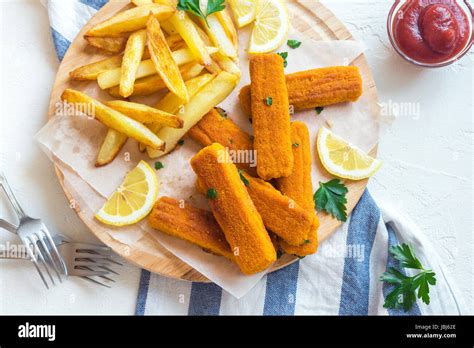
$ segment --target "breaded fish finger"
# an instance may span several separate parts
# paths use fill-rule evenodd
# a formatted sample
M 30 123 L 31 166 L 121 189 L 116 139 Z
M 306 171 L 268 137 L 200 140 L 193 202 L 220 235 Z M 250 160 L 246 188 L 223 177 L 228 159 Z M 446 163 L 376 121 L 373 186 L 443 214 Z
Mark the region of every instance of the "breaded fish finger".
M 285 80 L 283 61 L 282 57 L 277 54 L 261 54 L 250 57 L 251 97 L 251 105 L 254 134 L 254 148 L 258 154 L 257 170 L 258 176 L 265 180 L 289 176 L 293 167 L 293 156 L 291 146 L 290 115 L 289 114 L 288 93 Z
M 358 67 L 354 66 L 334 66 L 303 71 L 286 75 L 286 81 L 289 99 L 289 105 L 293 107 L 296 111 L 306 109 L 330 105 L 343 102 L 355 102 L 362 94 L 362 78 Z M 250 84 L 242 88 L 239 94 L 239 100 L 242 108 L 246 114 L 251 115 L 251 101 Z
M 250 135 L 239 128 L 230 118 L 222 116 L 217 109 L 212 109 L 209 113 L 204 116 L 195 126 L 188 131 L 187 135 L 204 146 L 208 146 L 214 143 L 219 143 L 238 156 L 239 161 L 233 161 L 237 166 L 252 175 L 256 175 L 256 159 L 254 155 L 252 141 Z
M 241 180 L 236 166 L 231 162 L 227 152 L 222 145 L 215 143 L 198 152 L 191 160 L 191 165 L 207 195 L 209 204 L 215 218 L 222 229 L 234 255 L 234 260 L 244 274 L 252 274 L 260 272 L 269 267 L 276 259 L 276 252 L 261 218 Z
M 230 247 L 225 238 L 224 234 L 215 220 L 211 212 L 194 207 L 187 203 L 181 204 L 178 200 L 168 197 L 161 197 L 156 203 L 148 218 L 150 226 L 162 232 L 179 238 L 195 244 L 208 251 L 217 255 L 224 256 L 230 260 L 234 260 Z
M 312 160 L 308 127 L 302 122 L 296 121 L 291 123 L 294 163 L 293 172 L 289 177 L 277 179 L 276 185 L 281 192 L 289 197 L 314 217 L 313 225 L 308 236 L 308 242 L 301 246 L 293 246 L 280 239 L 280 247 L 287 253 L 302 256 L 315 253 L 318 246 L 317 230 L 319 226 L 319 220 L 315 213 L 315 204 L 313 198 L 313 192 L 311 172 L 312 168 Z

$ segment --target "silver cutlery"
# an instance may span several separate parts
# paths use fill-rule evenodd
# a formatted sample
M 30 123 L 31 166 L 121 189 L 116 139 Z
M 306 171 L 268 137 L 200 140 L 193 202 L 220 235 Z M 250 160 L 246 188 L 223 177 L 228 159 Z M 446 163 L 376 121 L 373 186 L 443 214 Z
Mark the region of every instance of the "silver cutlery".
M 4 174 L 0 172 L 0 183 L 12 206 L 19 220 L 19 225 L 16 232 L 25 246 L 29 257 L 33 263 L 40 277 L 47 289 L 49 289 L 49 285 L 44 274 L 46 272 L 52 284 L 55 285 L 55 281 L 52 275 L 52 271 L 56 274 L 58 281 L 62 282 L 61 273 L 67 277 L 67 268 L 64 260 L 58 250 L 49 231 L 41 220 L 32 218 L 24 212 L 14 194 Z

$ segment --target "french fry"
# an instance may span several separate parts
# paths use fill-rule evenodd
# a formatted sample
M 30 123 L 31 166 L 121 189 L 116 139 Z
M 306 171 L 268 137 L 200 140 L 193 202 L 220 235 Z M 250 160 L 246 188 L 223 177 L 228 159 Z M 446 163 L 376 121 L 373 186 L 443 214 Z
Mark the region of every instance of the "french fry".
M 107 20 L 96 25 L 89 30 L 86 34 L 86 36 L 120 36 L 124 33 L 135 31 L 137 30 L 144 29 L 150 13 L 157 17 L 160 20 L 165 20 L 174 14 L 177 10 L 173 7 L 168 5 L 156 4 L 144 5 L 120 12 Z
M 237 51 L 234 44 L 228 36 L 222 24 L 217 16 L 217 12 L 207 17 L 207 26 L 204 20 L 200 20 L 207 33 L 213 44 L 219 48 L 226 56 L 233 57 L 237 57 Z
M 84 36 L 84 38 L 88 43 L 90 45 L 94 47 L 102 50 L 108 53 L 122 53 L 125 48 L 128 38 L 126 37 L 100 37 Z
M 184 41 L 179 34 L 173 34 L 166 37 L 166 42 L 169 47 L 171 51 L 175 51 L 185 46 L 185 42 Z
M 179 35 L 178 31 L 175 29 L 169 20 L 164 21 L 160 22 L 160 24 L 164 32 L 169 35 Z
M 227 10 L 225 9 L 222 11 L 216 12 L 216 15 L 219 21 L 223 27 L 227 35 L 230 39 L 233 44 L 236 51 L 238 51 L 238 38 L 237 31 L 231 18 Z
M 120 55 L 108 58 L 92 63 L 79 67 L 69 72 L 70 78 L 76 80 L 96 80 L 101 73 L 118 68 L 120 69 L 121 63 L 122 63 L 123 55 Z
M 183 113 L 180 115 L 184 122 L 184 127 L 180 129 L 175 129 L 167 127 L 161 128 L 157 133 L 158 137 L 161 137 L 167 144 L 165 151 L 147 148 L 148 155 L 152 158 L 156 158 L 166 154 L 173 150 L 178 142 L 187 132 L 191 128 L 208 112 L 228 96 L 238 83 L 238 78 L 234 75 L 226 72 L 222 72 L 207 84 L 195 95 L 190 100 L 183 108 Z
M 167 93 L 154 107 L 172 114 L 177 114 L 180 108 L 183 104 L 182 100 L 172 93 Z M 211 74 L 204 74 L 191 79 L 185 83 L 188 93 L 191 99 L 195 95 L 207 84 L 212 80 L 215 76 Z
M 189 17 L 184 11 L 179 11 L 169 18 L 169 21 L 180 35 L 186 43 L 192 53 L 198 61 L 200 63 L 206 66 L 207 65 L 211 64 L 211 58 L 208 52 L 204 43 L 198 33 L 193 22 Z
M 145 126 L 137 121 L 134 120 L 92 98 L 81 92 L 70 89 L 65 89 L 61 97 L 62 100 L 72 104 L 81 111 L 86 110 L 92 110 L 92 112 L 88 115 L 94 117 L 108 127 L 113 129 L 123 134 L 147 145 L 151 148 L 158 150 L 165 150 L 165 142 L 159 138 Z M 84 104 L 89 107 L 84 108 Z
M 147 38 L 147 30 L 140 30 L 131 34 L 127 42 L 121 67 L 120 86 L 120 95 L 125 98 L 129 96 L 133 93 L 134 85 L 136 77 L 136 73 L 141 61 L 145 47 Z
M 113 160 L 118 154 L 128 139 L 126 135 L 122 134 L 111 128 L 109 128 L 101 146 L 96 159 L 95 166 L 98 167 L 103 166 L 113 161 Z
M 185 85 L 178 66 L 174 60 L 170 49 L 168 46 L 158 21 L 155 17 L 151 16 L 150 17 L 147 24 L 147 36 L 148 34 L 147 44 L 155 69 L 161 77 L 168 89 L 182 99 L 187 102 L 189 98 Z
M 173 114 L 177 114 L 183 106 L 183 101 L 178 97 L 174 94 L 170 92 L 161 99 L 155 106 L 155 108 Z M 208 74 L 204 74 L 191 79 L 185 83 L 188 93 L 189 97 L 191 98 L 195 95 L 207 84 L 216 76 L 214 75 Z M 150 124 L 146 126 L 148 126 L 150 130 L 156 134 L 162 127 L 158 124 Z
M 107 89 L 120 84 L 120 76 L 121 68 L 116 68 L 114 69 L 108 70 L 101 73 L 97 76 L 97 81 L 101 89 Z M 178 66 L 180 66 L 188 63 L 194 61 L 194 57 L 191 52 L 188 48 L 184 48 L 173 52 L 172 55 L 174 60 Z M 151 59 L 148 59 L 141 62 L 136 73 L 136 79 L 156 74 L 157 72 Z M 217 48 L 213 47 L 207 47 L 208 52 L 213 53 L 217 52 Z
M 132 0 L 132 3 L 136 6 L 142 6 L 152 4 L 155 2 L 152 0 Z
M 144 96 L 152 94 L 166 88 L 166 86 L 163 81 L 159 75 L 153 75 L 136 80 L 134 86 L 134 90 L 131 96 Z M 188 80 L 195 77 L 201 73 L 204 68 L 202 65 L 195 63 L 189 63 L 181 67 L 180 71 L 184 81 Z M 116 98 L 121 98 L 118 85 L 108 89 L 108 93 L 112 96 Z
M 210 39 L 206 33 L 203 29 L 193 22 L 194 25 L 196 30 L 206 46 L 212 46 L 212 43 Z M 214 59 L 211 59 L 211 64 L 207 65 L 206 68 L 209 72 L 213 74 L 217 74 L 221 72 L 222 70 L 220 66 L 218 64 Z
M 233 74 L 234 74 L 240 78 L 241 74 L 241 70 L 240 69 L 234 62 L 234 61 L 219 51 L 219 52 L 214 53 L 212 56 L 213 60 L 217 63 L 222 70 L 229 72 Z
M 151 107 L 143 104 L 136 103 L 118 100 L 113 101 L 109 101 L 104 104 L 119 112 L 134 119 L 139 122 L 148 124 L 149 123 L 158 124 L 161 126 L 165 126 L 173 128 L 183 128 L 183 121 L 178 117 L 174 115 Z

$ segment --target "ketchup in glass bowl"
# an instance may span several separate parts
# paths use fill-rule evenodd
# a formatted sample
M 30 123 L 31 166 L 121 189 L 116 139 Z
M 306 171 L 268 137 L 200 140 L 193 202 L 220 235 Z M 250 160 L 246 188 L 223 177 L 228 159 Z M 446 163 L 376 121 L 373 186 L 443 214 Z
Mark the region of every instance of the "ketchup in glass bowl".
M 473 11 L 467 0 L 463 1 L 449 0 L 396 0 L 390 11 L 387 23 L 388 34 L 391 42 L 396 51 L 405 59 L 417 65 L 428 67 L 439 67 L 448 65 L 462 57 L 471 48 L 473 41 Z

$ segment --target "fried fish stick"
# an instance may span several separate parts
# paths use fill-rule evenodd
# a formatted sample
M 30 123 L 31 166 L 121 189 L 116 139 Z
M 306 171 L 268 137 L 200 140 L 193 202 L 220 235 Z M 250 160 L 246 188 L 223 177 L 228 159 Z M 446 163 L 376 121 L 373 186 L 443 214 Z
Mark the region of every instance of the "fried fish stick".
M 355 102 L 362 94 L 362 78 L 358 67 L 354 66 L 336 66 L 309 70 L 286 75 L 286 81 L 289 99 L 289 105 L 293 107 L 296 111 L 306 109 L 322 106 L 326 106 L 343 102 Z M 250 84 L 242 88 L 239 95 L 239 100 L 242 108 L 249 116 L 251 113 L 251 99 Z
M 257 173 L 264 180 L 289 176 L 292 172 L 293 164 L 288 96 L 284 73 L 283 58 L 276 54 L 261 54 L 250 57 L 251 97 L 251 109 L 253 117 L 254 141 L 254 148 L 258 154 Z
M 186 134 L 199 143 L 204 146 L 208 146 L 214 143 L 219 143 L 235 154 L 234 163 L 240 168 L 246 171 L 250 174 L 256 176 L 255 166 L 256 160 L 253 149 L 252 142 L 250 135 L 239 128 L 231 119 L 226 116 L 222 116 L 220 112 L 214 108 L 207 114 L 192 128 Z
M 259 178 L 252 177 L 243 171 L 239 173 L 247 180 L 246 187 L 251 198 L 255 206 L 262 217 L 264 224 L 267 228 L 289 244 L 296 246 L 300 246 L 308 243 L 308 237 L 311 231 L 314 218 L 314 213 L 310 213 L 304 209 L 294 200 L 283 194 L 268 183 Z
M 226 257 L 233 261 L 233 255 L 222 231 L 213 216 L 211 212 L 191 206 L 187 203 L 182 203 L 174 198 L 166 197 L 161 197 L 156 203 L 148 218 L 150 226 L 164 233 L 174 236 L 192 243 L 214 254 Z
M 315 206 L 313 198 L 312 177 L 311 178 L 312 161 L 309 134 L 308 129 L 304 123 L 299 121 L 295 121 L 291 125 L 293 149 L 294 163 L 293 172 L 289 177 L 276 179 L 276 184 L 279 190 L 285 195 L 291 198 L 301 207 L 314 217 L 313 225 L 308 236 L 307 243 L 301 246 L 293 246 L 280 239 L 280 248 L 287 253 L 296 255 L 303 256 L 315 253 L 318 247 L 317 230 L 319 226 L 319 221 L 315 213 Z
M 266 230 L 261 217 L 254 205 L 244 185 L 241 180 L 236 166 L 231 162 L 227 152 L 222 145 L 215 143 L 198 152 L 191 160 L 191 165 L 207 195 L 211 211 L 222 229 L 234 255 L 234 260 L 244 274 L 252 274 L 260 272 L 269 267 L 276 259 L 276 251 Z

